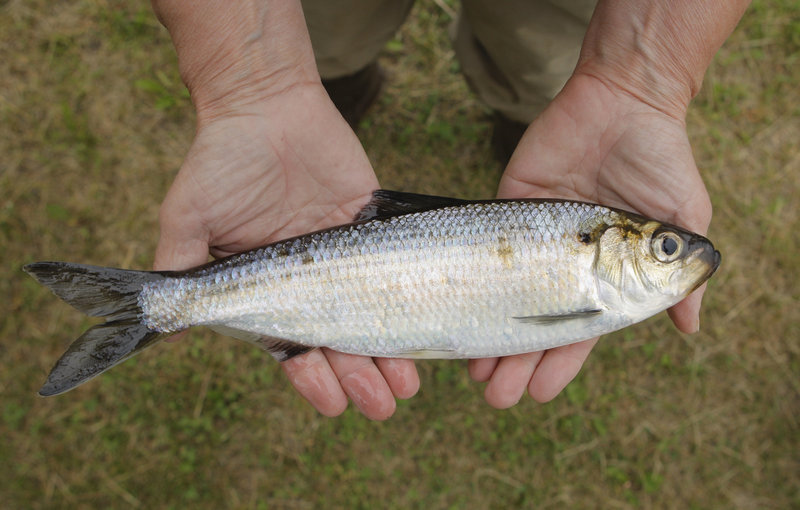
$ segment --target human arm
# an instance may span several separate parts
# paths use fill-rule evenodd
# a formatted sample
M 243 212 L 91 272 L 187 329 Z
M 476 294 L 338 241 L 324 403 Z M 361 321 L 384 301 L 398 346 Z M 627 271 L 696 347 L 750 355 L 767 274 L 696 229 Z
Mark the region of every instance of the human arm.
M 355 135 L 333 106 L 320 82 L 299 1 L 252 1 L 234 2 L 153 0 L 154 10 L 169 31 L 178 54 L 181 75 L 188 88 L 197 112 L 197 131 L 192 146 L 160 209 L 161 234 L 154 263 L 158 269 L 182 269 L 205 263 L 209 253 L 219 257 L 252 248 L 283 238 L 350 221 L 379 185 L 367 158 Z M 367 417 L 385 420 L 395 411 L 395 398 L 408 398 L 417 391 L 419 381 L 413 362 L 347 355 L 327 350 L 315 350 L 281 364 L 296 389 L 324 415 L 337 415 L 345 409 L 348 396 Z
M 750 1 L 679 0 L 674 2 L 622 0 L 600 1 L 589 25 L 576 71 L 562 91 L 526 131 L 505 172 L 498 193 L 500 197 L 555 197 L 585 200 L 632 210 L 705 234 L 711 217 L 711 203 L 693 158 L 685 126 L 685 117 L 689 102 L 699 90 L 705 72 L 714 54 L 736 25 Z M 477 381 L 489 381 L 485 395 L 490 404 L 501 409 L 514 405 L 526 391 L 540 403 L 554 398 L 575 376 L 598 339 L 591 340 L 538 353 L 470 361 L 470 373 Z M 668 311 L 679 330 L 690 333 L 699 329 L 699 313 L 704 286 Z

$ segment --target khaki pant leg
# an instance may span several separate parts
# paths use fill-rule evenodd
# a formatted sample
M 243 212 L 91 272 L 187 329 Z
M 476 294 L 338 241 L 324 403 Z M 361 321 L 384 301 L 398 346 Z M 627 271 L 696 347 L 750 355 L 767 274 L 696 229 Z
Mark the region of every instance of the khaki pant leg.
M 405 19 L 413 4 L 413 0 L 301 0 L 319 72 L 323 79 L 332 79 L 352 74 L 374 61 L 387 42 L 392 38 Z
M 595 0 L 504 0 L 500 1 L 476 0 L 463 0 L 455 37 L 455 49 L 467 81 L 472 89 L 488 106 L 513 120 L 530 123 L 561 89 L 572 73 L 577 62 L 583 38 L 594 8 Z

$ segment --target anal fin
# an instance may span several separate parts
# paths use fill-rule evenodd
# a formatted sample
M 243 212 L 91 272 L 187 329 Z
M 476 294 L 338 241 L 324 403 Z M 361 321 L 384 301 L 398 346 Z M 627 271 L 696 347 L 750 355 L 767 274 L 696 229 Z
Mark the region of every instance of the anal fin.
M 314 349 L 314 346 L 309 346 L 288 340 L 258 334 L 221 325 L 214 325 L 211 328 L 218 333 L 235 338 L 257 345 L 271 354 L 277 361 L 281 362 L 285 361 Z

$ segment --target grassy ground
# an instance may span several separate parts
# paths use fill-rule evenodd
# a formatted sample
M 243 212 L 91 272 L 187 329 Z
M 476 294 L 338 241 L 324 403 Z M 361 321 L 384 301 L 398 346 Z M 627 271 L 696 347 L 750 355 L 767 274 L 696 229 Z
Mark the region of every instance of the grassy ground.
M 662 316 L 601 340 L 579 377 L 553 402 L 542 406 L 527 400 L 507 412 L 489 409 L 461 362 L 419 362 L 423 389 L 387 423 L 372 423 L 351 410 L 335 420 L 320 417 L 292 390 L 270 357 L 244 344 L 199 330 L 187 341 L 157 347 L 68 395 L 44 400 L 35 394 L 54 360 L 88 322 L 20 272 L 21 264 L 42 258 L 141 268 L 150 267 L 157 236 L 157 208 L 192 138 L 192 108 L 179 80 L 170 41 L 143 1 L 77 0 L 59 2 L 0 0 L 0 340 L 0 506 L 7 508 L 278 508 L 348 507 L 429 508 L 800 508 L 800 329 L 798 325 L 798 181 L 800 177 L 800 4 L 795 0 L 756 1 L 714 62 L 688 117 L 691 139 L 716 209 L 710 235 L 723 253 L 723 265 L 709 286 L 699 335 L 683 336 Z M 363 141 L 385 187 L 469 197 L 491 197 L 501 168 L 490 158 L 486 112 L 468 93 L 459 75 L 444 31 L 451 18 L 438 3 L 420 2 L 400 35 L 388 47 L 382 62 L 393 72 L 385 94 L 363 126 Z

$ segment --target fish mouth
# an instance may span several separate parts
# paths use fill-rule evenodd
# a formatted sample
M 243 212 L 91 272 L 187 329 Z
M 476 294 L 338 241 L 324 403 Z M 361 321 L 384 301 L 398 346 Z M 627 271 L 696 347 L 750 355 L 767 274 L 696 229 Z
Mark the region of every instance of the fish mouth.
M 692 290 L 693 291 L 703 284 L 715 273 L 719 266 L 721 261 L 721 253 L 715 249 L 712 243 L 705 237 L 695 234 L 689 239 L 688 250 L 692 257 L 698 260 L 706 267 L 706 271 L 698 281 Z

